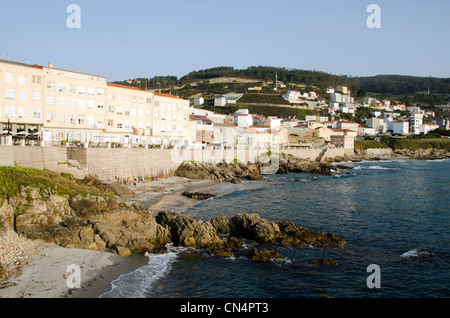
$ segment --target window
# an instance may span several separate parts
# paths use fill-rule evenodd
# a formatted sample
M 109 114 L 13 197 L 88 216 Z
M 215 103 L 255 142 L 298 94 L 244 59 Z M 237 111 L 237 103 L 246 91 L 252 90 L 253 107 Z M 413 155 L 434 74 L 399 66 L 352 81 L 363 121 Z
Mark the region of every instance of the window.
M 75 108 L 77 107 L 77 100 L 74 99 L 70 99 L 70 107 Z
M 78 124 L 83 125 L 84 125 L 85 121 L 84 117 L 83 115 L 79 115 L 78 120 Z
M 146 103 L 149 104 L 151 104 L 151 98 L 149 97 L 146 98 Z
M 59 116 L 59 122 L 62 123 L 66 123 L 66 114 L 64 113 L 60 113 Z
M 55 89 L 55 82 L 53 81 L 47 81 L 46 88 L 49 89 Z
M 140 105 L 144 104 L 144 100 L 141 96 L 139 99 L 139 104 L 142 104 Z
M 75 125 L 76 123 L 76 115 L 74 114 L 70 114 L 69 116 L 69 120 L 70 124 Z
M 132 96 L 132 103 L 135 104 L 136 104 L 137 100 L 137 97 L 136 96 Z
M 98 95 L 100 96 L 104 96 L 105 92 L 106 91 L 102 88 L 99 88 L 98 91 Z
M 18 110 L 18 117 L 21 118 L 28 118 L 28 111 L 27 107 L 19 107 Z
M 155 112 L 154 116 L 156 119 L 159 118 L 159 113 L 157 112 Z
M 51 96 L 47 96 L 47 105 L 54 105 L 55 103 L 55 97 Z
M 27 101 L 28 99 L 28 92 L 26 91 L 19 91 L 19 100 L 23 101 Z
M 92 127 L 92 125 L 93 127 L 95 123 L 95 119 L 94 116 L 90 115 L 88 115 L 87 124 Z
M 70 93 L 72 94 L 76 94 L 77 89 L 76 91 L 76 85 L 71 84 L 70 87 Z
M 166 110 L 166 106 L 163 102 L 161 105 L 161 109 L 164 110 Z
M 143 121 L 138 121 L 138 127 L 139 129 L 143 129 L 144 127 L 144 125 Z
M 66 93 L 67 89 L 66 83 L 59 83 L 59 92 L 62 93 Z
M 151 128 L 151 122 L 148 122 L 147 120 L 146 124 L 146 128 L 149 129 Z
M 53 112 L 47 112 L 46 117 L 47 121 L 50 122 L 54 122 L 55 120 L 55 113 Z
M 144 115 L 144 110 L 142 109 L 138 109 L 138 116 L 143 117 Z
M 125 129 L 129 129 L 130 127 L 130 121 L 129 120 L 125 120 Z
M 115 96 L 114 92 L 108 92 L 108 100 L 114 100 Z
M 92 110 L 93 108 L 94 110 L 94 105 L 95 105 L 94 101 L 89 100 L 88 103 L 88 104 L 87 108 Z
M 84 86 L 80 86 L 79 85 L 78 90 L 79 95 L 84 95 L 85 93 L 85 87 Z
M 171 112 L 171 104 L 168 104 L 167 108 L 169 112 L 170 110 Z
M 94 96 L 95 92 L 95 89 L 92 87 L 88 87 L 88 96 Z
M 104 102 L 98 102 L 97 108 L 100 109 L 104 109 Z
M 110 105 L 109 107 L 108 105 L 108 112 L 113 113 L 114 113 L 114 106 Z
M 5 117 L 11 116 L 9 117 L 15 117 L 15 106 L 5 106 Z
M 130 115 L 130 109 L 129 108 L 125 108 L 125 115 Z
M 161 120 L 165 120 L 166 119 L 165 114 L 166 113 L 161 113 Z
M 18 79 L 18 83 L 21 85 L 27 85 L 27 76 L 23 74 L 19 74 Z
M 42 77 L 37 75 L 32 75 L 32 84 L 37 85 L 41 85 L 42 83 Z
M 108 119 L 108 127 L 114 127 L 114 120 L 112 119 Z
M 33 108 L 32 111 L 32 115 L 33 119 L 40 119 L 41 117 L 41 109 L 39 108 Z
M 5 82 L 8 83 L 14 83 L 15 81 L 15 75 L 14 73 L 6 72 L 5 73 Z
M 122 115 L 123 114 L 123 110 L 122 107 L 117 107 L 117 115 Z
M 66 107 L 67 103 L 67 102 L 66 98 L 59 98 L 59 106 L 62 107 Z
M 32 92 L 32 99 L 35 100 L 39 101 L 42 100 L 42 93 L 40 92 Z
M 80 108 L 84 109 L 85 107 L 85 101 L 83 100 L 79 100 L 78 103 L 78 108 Z
M 131 111 L 132 116 L 136 116 L 137 112 L 136 113 L 136 108 L 132 108 L 132 113 Z
M 155 107 L 159 107 L 159 101 L 155 101 L 155 103 L 154 101 Z
M 15 99 L 15 90 L 9 89 L 5 89 L 5 98 L 8 99 Z
M 151 115 L 151 110 L 149 109 L 146 110 L 146 115 L 150 117 Z
M 171 118 L 171 114 L 167 114 L 167 120 L 169 120 L 170 122 Z
M 98 122 L 97 120 L 99 127 L 100 128 L 104 128 L 104 116 L 98 116 L 97 119 L 98 117 Z
M 123 127 L 123 121 L 122 120 L 118 120 L 117 123 L 117 128 L 122 129 Z

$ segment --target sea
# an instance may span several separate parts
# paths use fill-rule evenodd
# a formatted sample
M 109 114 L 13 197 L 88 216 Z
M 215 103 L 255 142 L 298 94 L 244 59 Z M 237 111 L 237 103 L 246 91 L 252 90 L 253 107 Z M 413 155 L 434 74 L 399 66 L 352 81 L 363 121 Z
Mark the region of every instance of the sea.
M 450 217 L 450 160 L 429 160 L 397 159 L 392 160 L 346 163 L 353 168 L 346 170 L 335 169 L 333 176 L 316 175 L 301 173 L 282 175 L 269 175 L 266 182 L 244 182 L 240 184 L 224 183 L 210 190 L 216 197 L 200 202 L 182 214 L 206 221 L 220 215 L 232 216 L 245 213 L 258 213 L 261 217 L 273 222 L 290 221 L 317 232 L 331 232 L 347 241 L 343 249 L 325 249 L 308 246 L 300 247 L 284 247 L 278 244 L 261 244 L 243 239 L 246 248 L 229 257 L 218 257 L 207 254 L 206 250 L 169 246 L 169 253 L 147 255 L 148 262 L 130 273 L 124 274 L 111 283 L 111 289 L 100 298 L 446 298 L 450 296 Z M 284 257 L 283 261 L 263 263 L 254 263 L 248 259 L 247 254 L 252 247 L 265 248 L 276 251 Z M 338 266 L 327 266 L 311 263 L 316 259 L 335 259 Z

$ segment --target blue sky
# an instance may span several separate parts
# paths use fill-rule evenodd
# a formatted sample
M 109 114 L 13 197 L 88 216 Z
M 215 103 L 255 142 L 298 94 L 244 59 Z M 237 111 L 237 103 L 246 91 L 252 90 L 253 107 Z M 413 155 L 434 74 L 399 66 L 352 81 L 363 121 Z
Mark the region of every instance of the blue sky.
M 81 0 L 2 1 L 0 12 L 0 58 L 40 65 L 45 65 L 51 61 L 54 67 L 106 76 L 108 81 L 163 75 L 183 76 L 191 71 L 219 66 L 232 66 L 238 69 L 261 65 L 322 71 L 340 75 L 365 76 L 381 74 L 450 77 L 450 0 L 419 0 L 280 0 L 274 1 L 256 0 L 193 0 L 155 1 L 131 0 L 127 1 Z M 72 2 L 81 7 L 81 29 L 69 29 L 65 22 L 70 14 L 65 11 Z M 381 29 L 369 29 L 365 23 L 370 14 L 366 12 L 367 5 L 378 4 L 381 9 Z

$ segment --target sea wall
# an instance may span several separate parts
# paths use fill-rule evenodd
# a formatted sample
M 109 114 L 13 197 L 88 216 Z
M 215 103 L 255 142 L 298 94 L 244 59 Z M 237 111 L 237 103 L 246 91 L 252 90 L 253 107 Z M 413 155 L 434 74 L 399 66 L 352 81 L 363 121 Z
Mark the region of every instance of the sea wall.
M 71 173 L 77 178 L 82 179 L 87 174 L 87 170 L 73 167 L 70 167 L 67 161 L 67 149 L 63 147 L 42 147 L 38 146 L 30 147 L 0 145 L 0 166 L 17 166 L 42 170 L 45 169 L 59 173 Z
M 151 178 L 159 176 L 172 176 L 177 168 L 184 162 L 229 163 L 237 162 L 244 163 L 253 163 L 264 158 L 268 151 L 264 149 L 199 149 L 195 150 L 169 149 L 121 148 L 70 148 L 50 146 L 41 147 L 0 146 L 0 166 L 19 166 L 40 169 L 46 169 L 60 173 L 62 172 L 71 173 L 77 178 L 81 179 L 88 174 L 93 174 L 104 181 L 114 181 L 118 178 L 125 179 L 139 177 Z M 331 158 L 338 156 L 343 157 L 349 150 L 341 148 L 333 149 L 283 149 L 278 151 L 272 151 L 273 154 L 282 153 L 289 154 L 299 158 L 313 160 Z

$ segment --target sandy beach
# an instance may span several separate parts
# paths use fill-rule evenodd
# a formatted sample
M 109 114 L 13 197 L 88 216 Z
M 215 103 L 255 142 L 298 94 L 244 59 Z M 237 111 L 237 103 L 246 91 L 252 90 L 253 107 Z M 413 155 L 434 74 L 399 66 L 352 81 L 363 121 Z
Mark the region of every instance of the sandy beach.
M 132 271 L 139 267 L 147 264 L 147 258 L 142 255 L 132 255 L 126 258 L 104 251 L 95 251 L 63 248 L 55 245 L 47 246 L 41 245 L 23 251 L 27 259 L 19 276 L 11 277 L 0 285 L 0 298 L 59 298 L 63 297 L 78 298 L 97 298 L 102 294 L 110 290 L 111 282 L 121 275 Z M 193 191 L 197 192 L 214 190 L 220 183 L 208 180 L 193 180 L 176 177 L 172 177 L 150 182 L 141 182 L 136 185 L 127 186 L 135 192 L 136 196 L 125 199 L 127 203 L 140 203 L 144 206 L 152 209 L 153 215 L 157 215 L 161 211 L 167 211 L 182 212 L 200 201 L 181 196 L 182 191 Z M 77 269 L 79 274 L 80 287 L 71 287 L 77 279 Z M 18 245 L 23 244 L 23 237 L 19 243 L 15 240 L 10 245 Z M 71 268 L 71 264 L 76 266 Z

